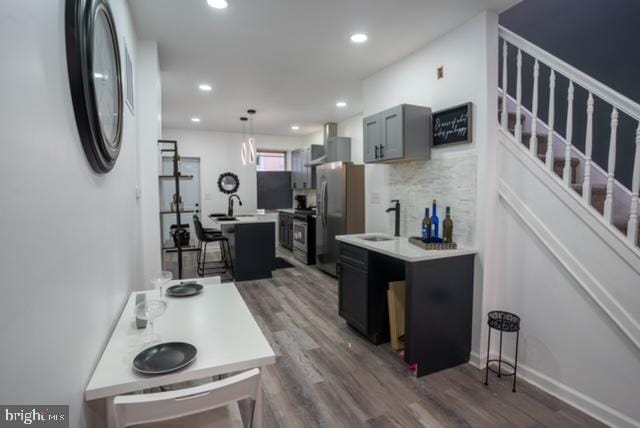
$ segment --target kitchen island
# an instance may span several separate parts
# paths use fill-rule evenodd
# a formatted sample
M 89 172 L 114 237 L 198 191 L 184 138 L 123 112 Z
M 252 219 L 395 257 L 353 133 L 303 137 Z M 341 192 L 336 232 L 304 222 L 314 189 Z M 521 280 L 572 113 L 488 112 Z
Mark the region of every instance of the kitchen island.
M 275 262 L 275 224 L 277 220 L 274 216 L 260 215 L 254 215 L 246 216 L 238 215 L 232 220 L 223 220 L 210 214 L 211 220 L 219 227 L 222 233 L 229 241 L 230 250 L 234 268 L 234 275 L 235 281 L 247 281 L 268 278 L 272 278 L 272 272 Z
M 469 248 L 461 248 L 454 250 L 426 250 L 410 243 L 407 237 L 396 237 L 380 234 L 337 235 L 338 244 L 339 313 L 349 325 L 375 344 L 389 342 L 389 320 L 387 298 L 388 282 L 405 281 L 405 344 L 404 361 L 409 364 L 416 364 L 416 375 L 421 376 L 468 362 L 470 357 L 473 301 L 474 256 L 477 251 Z

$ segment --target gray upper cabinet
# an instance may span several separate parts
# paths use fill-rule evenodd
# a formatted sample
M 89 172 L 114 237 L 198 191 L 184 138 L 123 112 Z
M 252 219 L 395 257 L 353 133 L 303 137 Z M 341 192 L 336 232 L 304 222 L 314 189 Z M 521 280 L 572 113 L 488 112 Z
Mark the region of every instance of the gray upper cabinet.
M 380 114 L 377 114 L 364 118 L 363 123 L 364 147 L 364 162 L 373 162 L 377 160 L 379 156 L 379 149 L 381 138 Z
M 432 142 L 432 126 L 431 109 L 427 107 L 403 104 L 368 117 L 363 120 L 364 150 L 364 161 L 368 163 L 407 160 L 423 160 L 430 159 L 430 153 Z
M 315 189 L 316 184 L 315 175 L 315 168 L 304 166 L 324 154 L 324 146 L 320 145 L 312 145 L 305 148 L 294 150 L 291 153 L 292 188 L 295 190 Z

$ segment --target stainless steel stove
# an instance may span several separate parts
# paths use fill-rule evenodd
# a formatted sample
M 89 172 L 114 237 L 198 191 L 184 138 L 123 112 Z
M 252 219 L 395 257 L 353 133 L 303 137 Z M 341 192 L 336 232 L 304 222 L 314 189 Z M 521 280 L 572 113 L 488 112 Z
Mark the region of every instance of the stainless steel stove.
M 294 214 L 293 229 L 293 247 L 294 257 L 298 260 L 306 264 L 315 264 L 315 219 L 314 217 L 316 213 L 314 209 L 300 210 L 296 209 Z

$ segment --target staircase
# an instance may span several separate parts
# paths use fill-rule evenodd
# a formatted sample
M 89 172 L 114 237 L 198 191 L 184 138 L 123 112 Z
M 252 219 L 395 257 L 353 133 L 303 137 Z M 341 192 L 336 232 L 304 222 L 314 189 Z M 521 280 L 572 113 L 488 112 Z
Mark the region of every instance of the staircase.
M 501 131 L 508 134 L 527 148 L 532 156 L 544 164 L 550 172 L 560 179 L 559 184 L 569 187 L 582 199 L 583 203 L 594 208 L 593 213 L 619 231 L 618 238 L 625 240 L 639 251 L 640 241 L 639 212 L 640 170 L 640 105 L 618 93 L 506 29 L 500 26 L 499 34 L 502 44 L 502 86 L 499 90 L 499 112 L 498 117 Z M 621 111 L 638 122 L 635 141 L 635 153 L 632 186 L 629 190 L 615 179 L 615 164 L 619 116 Z M 590 93 L 585 108 L 587 112 L 587 124 L 585 148 L 585 154 L 572 145 L 574 98 L 575 86 L 585 88 Z M 606 102 L 611 107 L 611 136 L 608 142 L 594 141 L 593 128 L 594 96 Z M 570 81 L 566 100 L 567 112 L 566 135 L 561 135 L 554 130 L 554 113 L 557 106 L 555 96 L 556 74 L 560 74 Z M 527 110 L 522 103 L 522 80 L 523 54 L 533 58 L 533 78 L 532 111 Z M 539 90 L 547 90 L 539 85 L 548 83 L 549 97 L 549 123 L 542 122 L 537 114 Z M 608 144 L 609 161 L 606 166 L 596 165 L 590 157 L 594 144 Z M 508 74 L 516 72 L 516 97 L 508 95 Z M 515 47 L 517 52 L 515 71 L 508 69 L 508 58 L 509 46 Z M 539 64 L 547 65 L 551 70 L 548 82 L 540 82 Z

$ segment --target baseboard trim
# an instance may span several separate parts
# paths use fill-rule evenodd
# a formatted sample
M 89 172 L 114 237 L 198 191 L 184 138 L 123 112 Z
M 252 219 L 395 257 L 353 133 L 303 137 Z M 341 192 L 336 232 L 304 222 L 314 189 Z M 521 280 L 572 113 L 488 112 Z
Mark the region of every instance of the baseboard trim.
M 518 363 L 518 382 L 523 381 L 539 389 L 572 406 L 595 419 L 609 426 L 624 428 L 636 428 L 640 427 L 640 421 L 635 420 L 606 405 L 587 396 L 535 370 L 524 364 Z M 485 369 L 484 358 L 473 352 L 471 354 L 470 364 L 479 369 Z M 503 360 L 513 364 L 513 359 L 503 357 Z M 497 358 L 497 355 L 492 354 L 490 358 Z

